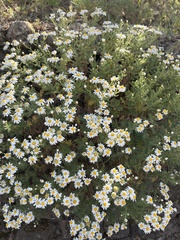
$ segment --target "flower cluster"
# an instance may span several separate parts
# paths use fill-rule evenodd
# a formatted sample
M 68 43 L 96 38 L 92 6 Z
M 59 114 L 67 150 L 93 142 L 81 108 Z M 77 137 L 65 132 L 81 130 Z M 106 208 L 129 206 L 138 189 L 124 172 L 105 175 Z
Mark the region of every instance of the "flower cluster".
M 36 33 L 28 36 L 29 46 L 34 45 L 23 51 L 17 41 L 5 43 L 4 49 L 9 52 L 5 57 L 0 69 L 3 73 L 0 77 L 0 143 L 1 147 L 0 156 L 0 194 L 3 199 L 2 211 L 7 228 L 20 228 L 23 222 L 27 224 L 35 220 L 39 210 L 51 209 L 57 218 L 64 217 L 69 220 L 70 232 L 74 239 L 103 239 L 104 235 L 111 236 L 121 230 L 125 229 L 129 218 L 134 219 L 145 233 L 157 230 L 164 230 L 175 210 L 168 194 L 169 189 L 167 182 L 176 184 L 178 160 L 177 152 L 180 145 L 178 139 L 178 119 L 177 108 L 179 101 L 178 92 L 173 89 L 179 89 L 179 58 L 172 55 L 163 53 L 163 49 L 154 45 L 154 39 L 161 33 L 157 30 L 140 25 L 130 26 L 122 22 L 118 24 L 105 20 L 106 13 L 101 8 L 96 8 L 94 12 L 90 13 L 86 10 L 65 12 L 61 9 L 55 14 L 51 14 L 50 18 L 55 25 L 55 31 L 47 33 Z M 100 225 L 103 221 L 106 233 L 102 232 Z M 47 40 L 49 35 L 52 40 L 52 45 Z M 161 187 L 154 189 L 154 182 Z M 82 20 L 77 24 L 76 16 Z
M 122 207 L 126 205 L 126 201 L 129 200 L 135 201 L 136 199 L 136 195 L 134 189 L 129 186 L 124 190 L 120 191 L 118 186 L 122 186 L 126 184 L 127 184 L 128 179 L 127 177 L 131 172 L 130 168 L 126 170 L 123 165 L 120 165 L 115 168 L 111 169 L 110 173 L 112 176 L 108 174 L 104 174 L 102 177 L 102 182 L 103 180 L 104 184 L 101 191 L 96 191 L 94 197 L 100 204 L 102 209 L 106 210 L 107 209 L 108 209 L 111 203 L 111 199 L 113 199 L 114 205 Z
M 145 222 L 141 222 L 138 224 L 139 228 L 145 232 L 147 234 L 151 232 L 152 230 L 157 231 L 164 230 L 167 225 L 171 219 L 170 214 L 177 210 L 173 208 L 173 204 L 172 201 L 168 200 L 163 208 L 163 205 L 162 204 L 158 205 L 153 202 L 153 198 L 151 196 L 147 196 L 146 198 L 146 202 L 149 204 L 154 206 L 156 208 L 149 214 L 145 214 L 144 217 Z M 167 200 L 169 199 L 169 197 L 168 193 L 169 189 L 167 185 L 160 182 L 160 191 L 166 201 Z
M 150 124 L 148 120 L 141 121 L 143 120 L 140 118 L 135 118 L 134 121 L 134 123 L 138 123 L 139 124 L 136 128 L 136 131 L 140 133 L 142 133 L 147 126 L 149 126 L 149 124 Z

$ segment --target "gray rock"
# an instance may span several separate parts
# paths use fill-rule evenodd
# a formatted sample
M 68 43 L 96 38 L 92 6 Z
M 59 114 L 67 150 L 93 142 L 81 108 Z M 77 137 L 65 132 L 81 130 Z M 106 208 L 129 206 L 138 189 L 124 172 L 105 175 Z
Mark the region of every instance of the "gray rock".
M 9 42 L 10 40 L 10 42 L 14 40 L 21 41 L 19 40 L 23 41 L 26 41 L 28 34 L 31 34 L 35 32 L 34 28 L 33 28 L 32 24 L 27 21 L 14 21 L 16 22 L 12 22 L 8 30 L 7 31 L 6 37 Z
M 176 217 L 174 218 L 170 221 L 163 234 L 165 237 L 166 235 L 166 239 L 176 240 L 180 239 L 180 230 L 179 223 L 179 219 L 180 218 Z
M 52 220 L 44 219 L 42 222 L 42 220 L 36 225 L 32 224 L 23 226 L 18 230 L 17 230 L 14 238 L 12 239 L 15 240 L 70 240 L 73 238 L 70 236 L 68 222 L 67 220 L 59 219 Z
M 129 236 L 130 232 L 129 226 L 128 225 L 127 229 L 121 230 L 117 233 L 113 234 L 111 238 L 110 239 L 114 240 L 118 240 L 123 239 L 124 240 L 124 238 L 127 238 Z
M 61 239 L 68 240 L 72 239 L 71 238 L 70 233 L 69 224 L 67 220 L 63 220 L 59 221 L 59 226 Z
M 1 64 L 1 63 L 3 60 L 5 56 L 5 54 L 3 50 L 4 43 L 5 39 L 5 35 L 3 30 L 2 29 L 1 24 L 0 26 L 0 66 Z
M 10 234 L 10 230 L 6 228 L 5 227 L 5 222 L 4 224 L 3 219 L 1 215 L 0 216 L 0 240 L 6 240 Z
M 3 61 L 4 57 L 5 57 L 5 53 L 0 50 L 0 62 Z
M 34 224 L 26 225 L 18 230 L 16 231 L 15 238 L 13 240 L 45 240 L 49 240 L 49 226 L 48 221 L 44 221 L 42 222 L 36 226 Z

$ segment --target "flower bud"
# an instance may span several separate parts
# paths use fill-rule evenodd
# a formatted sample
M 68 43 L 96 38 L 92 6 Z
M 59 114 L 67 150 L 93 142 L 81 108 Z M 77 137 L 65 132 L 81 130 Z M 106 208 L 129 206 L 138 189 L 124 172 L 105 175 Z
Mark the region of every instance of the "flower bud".
M 113 187 L 114 192 L 116 192 L 116 194 L 119 190 L 120 189 L 116 186 Z
M 117 195 L 116 192 L 112 192 L 111 195 L 112 198 L 115 199 Z

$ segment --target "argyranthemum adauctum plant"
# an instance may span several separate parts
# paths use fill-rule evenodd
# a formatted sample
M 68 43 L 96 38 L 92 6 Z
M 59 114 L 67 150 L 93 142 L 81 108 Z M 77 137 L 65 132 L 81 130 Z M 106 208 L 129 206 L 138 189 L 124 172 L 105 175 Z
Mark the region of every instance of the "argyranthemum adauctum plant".
M 180 106 L 178 91 L 180 83 L 179 66 L 179 58 L 164 52 L 162 48 L 155 46 L 155 41 L 161 33 L 155 29 L 140 25 L 130 26 L 125 23 L 116 24 L 106 21 L 105 12 L 98 8 L 90 14 L 86 9 L 78 13 L 71 11 L 66 13 L 61 10 L 50 16 L 55 25 L 55 31 L 47 33 L 37 33 L 28 36 L 29 44 L 23 53 L 19 42 L 6 43 L 4 48 L 10 50 L 1 66 L 0 91 L 0 144 L 1 148 L 0 187 L 0 193 L 3 198 L 3 215 L 7 228 L 19 228 L 23 222 L 28 223 L 34 221 L 40 211 L 46 211 L 47 207 L 52 209 L 57 218 L 64 216 L 69 219 L 70 233 L 75 239 L 100 239 L 126 228 L 128 219 L 134 219 L 145 233 L 157 230 L 164 230 L 175 210 L 169 194 L 170 187 L 177 183 L 178 155 L 178 121 Z M 99 232 L 102 221 L 106 229 L 106 233 Z

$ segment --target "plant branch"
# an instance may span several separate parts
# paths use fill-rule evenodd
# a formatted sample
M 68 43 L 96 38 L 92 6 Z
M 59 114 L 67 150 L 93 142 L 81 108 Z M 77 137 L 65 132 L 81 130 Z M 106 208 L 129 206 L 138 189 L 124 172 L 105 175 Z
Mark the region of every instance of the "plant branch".
M 7 8 L 3 1 L 4 0 L 0 0 L 4 8 L 7 10 Z

